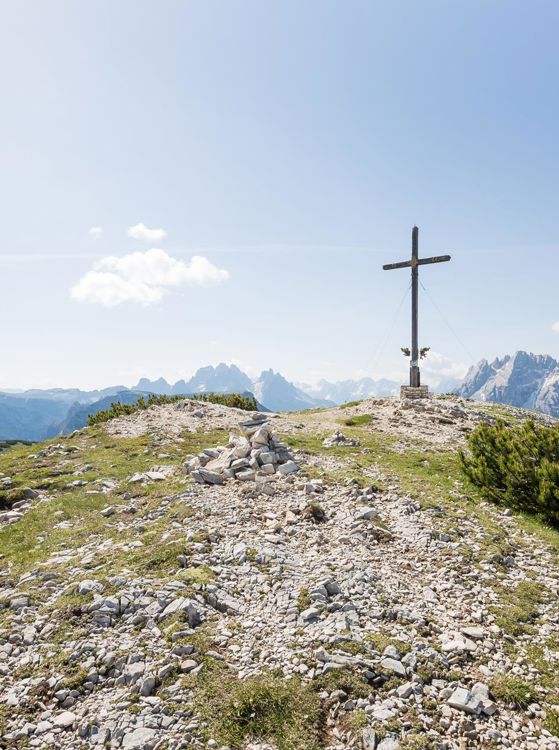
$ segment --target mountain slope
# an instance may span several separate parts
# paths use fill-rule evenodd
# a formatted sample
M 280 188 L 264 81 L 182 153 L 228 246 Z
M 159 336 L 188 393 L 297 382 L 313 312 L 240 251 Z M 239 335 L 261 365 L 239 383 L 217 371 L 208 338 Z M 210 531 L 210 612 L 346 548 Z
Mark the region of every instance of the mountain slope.
M 251 433 L 267 471 L 214 485 L 197 483 L 182 467 L 195 461 L 209 465 L 219 456 L 246 452 L 238 427 L 247 414 L 218 405 L 182 402 L 161 406 L 39 445 L 14 447 L 0 454 L 0 652 L 0 747 L 8 749 L 73 750 L 112 746 L 132 750 L 228 747 L 237 750 L 384 750 L 436 748 L 526 748 L 558 750 L 556 705 L 559 688 L 556 654 L 559 637 L 559 533 L 480 501 L 474 490 L 463 485 L 458 454 L 468 430 L 505 409 L 520 420 L 521 411 L 451 398 L 403 405 L 394 399 L 371 399 L 349 408 L 273 416 L 269 426 Z M 322 440 L 340 427 L 357 445 L 325 447 Z M 287 451 L 292 454 L 288 476 L 274 469 L 273 453 Z M 239 436 L 222 450 L 232 432 Z
M 61 435 L 65 435 L 83 427 L 87 424 L 89 416 L 110 408 L 111 404 L 117 402 L 124 404 L 135 404 L 145 393 L 128 390 L 124 390 L 114 395 L 108 396 L 90 404 L 82 404 L 76 403 L 71 407 L 65 417 L 57 426 L 57 434 Z
M 171 385 L 163 377 L 153 381 L 146 378 L 140 380 L 133 390 L 141 390 L 152 393 L 166 395 L 177 395 L 201 393 L 241 393 L 252 390 L 253 385 L 252 380 L 235 365 L 228 365 L 221 363 L 215 367 L 209 366 L 199 368 L 191 379 L 187 380 L 182 379 Z
M 518 350 L 514 355 L 496 359 L 490 363 L 484 359 L 469 370 L 463 382 L 456 391 L 459 395 L 477 400 L 506 404 L 529 409 L 536 409 L 555 416 L 559 416 L 559 362 L 547 355 L 536 355 Z
M 218 393 L 251 391 L 253 387 L 253 381 L 235 365 L 228 365 L 221 363 L 215 367 L 209 366 L 200 368 L 190 380 L 186 382 L 186 393 L 206 393 L 211 392 Z
M 57 434 L 56 426 L 65 416 L 69 407 L 68 402 L 56 399 L 40 398 L 27 398 L 21 394 L 15 395 L 0 393 L 0 439 L 10 439 L 41 440 Z
M 159 395 L 172 395 L 173 391 L 173 387 L 163 378 L 161 377 L 153 381 L 152 381 L 147 378 L 141 378 L 136 385 L 132 387 L 131 391 L 142 391 L 148 393 L 153 393 Z
M 16 395 L 21 398 L 30 399 L 38 398 L 43 399 L 61 401 L 67 403 L 84 403 L 93 402 L 129 389 L 125 386 L 119 385 L 97 390 L 85 391 L 75 388 L 30 389 L 11 395 Z
M 65 389 L 59 388 L 42 390 L 38 389 L 29 390 L 19 393 L 0 393 L 0 439 L 42 440 L 60 434 L 70 413 L 78 412 L 82 405 L 90 405 L 96 402 L 115 400 L 116 394 L 129 390 L 122 385 L 99 390 L 85 391 L 78 389 Z
M 254 384 L 254 394 L 258 401 L 274 411 L 294 411 L 328 406 L 332 406 L 333 402 L 323 399 L 316 399 L 311 397 L 286 380 L 283 376 L 270 369 L 262 372 L 258 380 Z

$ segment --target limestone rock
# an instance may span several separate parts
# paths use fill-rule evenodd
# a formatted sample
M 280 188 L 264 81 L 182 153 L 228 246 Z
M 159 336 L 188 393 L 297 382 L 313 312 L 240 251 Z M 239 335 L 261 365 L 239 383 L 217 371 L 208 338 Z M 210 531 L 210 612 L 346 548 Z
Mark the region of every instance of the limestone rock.
M 76 720 L 76 714 L 69 711 L 65 711 L 57 715 L 54 719 L 54 726 L 61 728 L 66 729 L 72 726 Z
M 157 741 L 157 736 L 155 730 L 147 727 L 141 727 L 125 734 L 122 743 L 123 750 L 153 750 Z
M 448 704 L 452 707 L 463 711 L 467 713 L 478 714 L 481 712 L 482 702 L 480 698 L 465 688 L 461 687 L 457 687 L 448 699 Z
M 242 482 L 250 483 L 255 482 L 259 491 L 272 496 L 275 492 L 275 488 L 269 486 L 265 480 L 288 476 L 298 471 L 299 467 L 293 460 L 286 446 L 277 440 L 265 419 L 259 416 L 253 420 L 240 423 L 240 428 L 243 433 L 242 437 L 231 435 L 227 448 L 208 449 L 183 464 L 183 470 L 200 484 L 222 485 L 228 479 L 235 479 Z

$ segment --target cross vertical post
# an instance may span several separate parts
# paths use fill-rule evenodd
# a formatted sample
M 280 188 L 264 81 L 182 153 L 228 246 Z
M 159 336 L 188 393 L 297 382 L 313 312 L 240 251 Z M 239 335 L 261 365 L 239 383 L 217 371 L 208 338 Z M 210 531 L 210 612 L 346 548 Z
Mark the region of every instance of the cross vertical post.
M 410 366 L 410 378 L 409 397 L 421 395 L 427 395 L 428 387 L 421 387 L 419 361 L 425 354 L 428 348 L 426 347 L 420 351 L 418 340 L 418 299 L 419 265 L 447 262 L 451 259 L 451 255 L 436 256 L 420 259 L 418 253 L 418 227 L 414 226 L 412 230 L 412 251 L 410 260 L 401 262 L 384 265 L 383 270 L 391 270 L 401 268 L 411 268 L 411 311 L 412 315 L 411 326 L 411 351 L 404 348 L 406 355 L 411 353 Z M 402 387 L 402 392 L 407 391 L 406 387 Z
M 412 292 L 412 322 L 411 339 L 412 343 L 411 350 L 410 377 L 410 386 L 415 387 L 420 387 L 419 355 L 418 338 L 418 283 L 419 279 L 418 260 L 418 227 L 414 226 L 412 230 L 412 255 L 411 260 Z

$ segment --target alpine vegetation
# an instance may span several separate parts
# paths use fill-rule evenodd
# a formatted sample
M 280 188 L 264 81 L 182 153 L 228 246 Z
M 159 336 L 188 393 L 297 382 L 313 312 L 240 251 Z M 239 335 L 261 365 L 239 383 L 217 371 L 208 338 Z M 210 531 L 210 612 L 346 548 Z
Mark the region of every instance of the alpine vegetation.
M 129 750 L 208 748 L 239 750 L 378 750 L 487 748 L 553 750 L 558 748 L 559 532 L 541 522 L 544 508 L 552 516 L 558 429 L 549 417 L 526 423 L 524 411 L 456 398 L 378 399 L 301 413 L 261 414 L 229 406 L 223 399 L 166 398 L 119 416 L 117 406 L 107 419 L 41 444 L 8 446 L 0 457 L 0 748 L 79 750 L 104 746 Z M 534 514 L 515 513 L 528 506 Z
M 471 482 L 479 488 L 482 495 L 492 502 L 518 511 L 536 514 L 546 521 L 559 526 L 559 427 L 555 425 L 550 427 L 537 424 L 532 420 L 516 425 L 508 425 L 500 419 L 493 425 L 481 424 L 468 439 L 468 451 L 460 453 L 464 473 Z

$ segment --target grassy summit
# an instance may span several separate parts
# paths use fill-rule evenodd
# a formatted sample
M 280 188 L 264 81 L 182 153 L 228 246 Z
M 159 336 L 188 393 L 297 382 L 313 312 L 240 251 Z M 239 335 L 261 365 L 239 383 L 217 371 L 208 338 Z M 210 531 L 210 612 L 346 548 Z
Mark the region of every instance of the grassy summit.
M 17 513 L 0 527 L 0 642 L 8 667 L 0 693 L 0 747 L 63 747 L 83 724 L 87 743 L 101 731 L 114 731 L 96 708 L 102 704 L 127 735 L 144 732 L 146 745 L 164 737 L 171 749 L 187 730 L 200 741 L 242 749 L 250 741 L 267 742 L 279 750 L 357 746 L 364 731 L 400 741 L 401 747 L 428 747 L 461 735 L 462 709 L 447 709 L 449 697 L 483 682 L 496 710 L 470 715 L 483 742 L 499 734 L 521 746 L 535 738 L 551 749 L 557 732 L 559 533 L 538 518 L 495 506 L 464 476 L 459 451 L 482 417 L 493 418 L 491 407 L 436 401 L 433 411 L 413 412 L 392 400 L 376 400 L 313 413 L 281 415 L 270 420 L 275 432 L 291 446 L 304 473 L 279 482 L 274 497 L 255 495 L 255 485 L 236 481 L 220 487 L 197 486 L 181 470 L 184 460 L 204 449 L 226 444 L 242 413 L 209 403 L 202 418 L 169 402 L 38 445 L 16 445 L 0 454 L 0 513 Z M 337 428 L 358 444 L 325 447 L 322 442 Z M 22 729 L 29 721 L 37 725 L 47 706 L 45 734 Z M 67 729 L 54 724 L 64 712 L 71 714 Z M 418 691 L 419 704 L 408 693 L 408 682 Z M 522 422 L 522 413 L 508 412 L 512 423 Z M 153 714 L 153 697 L 162 710 Z

